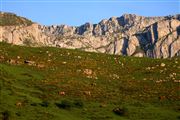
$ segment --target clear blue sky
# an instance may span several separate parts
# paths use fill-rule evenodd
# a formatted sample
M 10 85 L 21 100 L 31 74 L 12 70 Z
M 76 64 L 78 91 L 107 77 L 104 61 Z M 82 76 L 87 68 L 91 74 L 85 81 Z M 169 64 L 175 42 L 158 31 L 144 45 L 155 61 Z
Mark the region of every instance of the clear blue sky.
M 70 0 L 73 1 L 67 0 L 0 0 L 1 2 L 1 11 L 10 12 L 15 13 L 20 16 L 23 16 L 30 19 L 35 22 L 46 25 L 58 24 L 79 25 L 83 24 L 86 22 L 97 23 L 101 20 L 107 18 L 107 19 L 111 17 L 112 16 L 120 16 L 125 13 L 132 13 L 145 16 L 163 16 L 173 14 L 179 14 L 180 12 L 180 1 L 178 0 Z

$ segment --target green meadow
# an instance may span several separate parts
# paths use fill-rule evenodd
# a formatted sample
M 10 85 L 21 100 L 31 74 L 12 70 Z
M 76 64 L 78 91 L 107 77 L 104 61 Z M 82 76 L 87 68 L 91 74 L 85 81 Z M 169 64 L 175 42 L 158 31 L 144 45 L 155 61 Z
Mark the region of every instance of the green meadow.
M 112 55 L 83 52 L 77 49 L 76 50 L 48 47 L 41 47 L 37 48 L 31 47 L 17 46 L 5 43 L 0 43 L 0 119 L 5 120 L 142 120 L 179 120 L 180 118 L 180 58 L 162 59 L 141 58 Z

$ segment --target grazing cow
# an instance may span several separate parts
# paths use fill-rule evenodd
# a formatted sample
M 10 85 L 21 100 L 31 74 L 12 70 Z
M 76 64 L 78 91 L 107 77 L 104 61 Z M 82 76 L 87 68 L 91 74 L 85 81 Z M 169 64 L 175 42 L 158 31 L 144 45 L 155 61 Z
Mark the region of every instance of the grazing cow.
M 60 90 L 59 95 L 63 95 L 61 96 L 65 95 L 65 92 L 63 91 L 61 91 Z
M 84 94 L 90 96 L 91 96 L 91 92 L 89 91 L 84 91 Z
M 161 101 L 166 99 L 166 96 L 160 96 L 159 99 Z
M 16 105 L 17 107 L 21 107 L 22 106 L 22 102 L 17 102 Z

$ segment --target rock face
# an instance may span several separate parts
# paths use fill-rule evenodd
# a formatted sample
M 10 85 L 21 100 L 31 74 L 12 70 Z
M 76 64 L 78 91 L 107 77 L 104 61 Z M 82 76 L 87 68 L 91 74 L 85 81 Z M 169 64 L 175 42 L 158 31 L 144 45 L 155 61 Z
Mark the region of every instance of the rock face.
M 4 41 L 10 43 L 18 45 L 39 46 L 49 46 L 66 48 L 75 49 L 82 49 L 80 50 L 95 52 L 111 54 L 133 56 L 140 57 L 163 58 L 167 58 L 176 56 L 180 56 L 180 15 L 169 16 L 161 17 L 147 17 L 139 16 L 132 14 L 125 14 L 120 17 L 113 17 L 107 20 L 105 19 L 100 22 L 96 24 L 87 23 L 81 26 L 77 27 L 69 26 L 65 25 L 49 26 L 45 26 L 34 23 L 30 25 L 22 25 L 0 26 L 0 41 Z

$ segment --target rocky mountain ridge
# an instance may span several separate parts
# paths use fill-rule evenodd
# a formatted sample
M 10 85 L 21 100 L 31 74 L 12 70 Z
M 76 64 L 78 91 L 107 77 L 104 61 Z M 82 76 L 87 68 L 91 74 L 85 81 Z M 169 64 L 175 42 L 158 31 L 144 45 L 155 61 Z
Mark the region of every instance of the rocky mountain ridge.
M 18 45 L 39 46 L 50 46 L 57 47 L 74 49 L 78 49 L 86 51 L 103 53 L 120 55 L 135 56 L 140 57 L 163 58 L 168 58 L 176 56 L 180 56 L 180 14 L 172 16 L 158 17 L 148 17 L 138 16 L 134 14 L 125 14 L 120 17 L 112 17 L 109 19 L 105 19 L 96 24 L 87 23 L 83 25 L 77 27 L 65 25 L 57 25 L 47 26 L 41 25 L 37 23 L 17 25 L 10 25 L 0 26 L 0 41 L 4 41 L 10 43 Z M 1 11 L 0 15 L 5 14 L 10 14 L 8 13 L 2 13 Z

